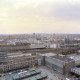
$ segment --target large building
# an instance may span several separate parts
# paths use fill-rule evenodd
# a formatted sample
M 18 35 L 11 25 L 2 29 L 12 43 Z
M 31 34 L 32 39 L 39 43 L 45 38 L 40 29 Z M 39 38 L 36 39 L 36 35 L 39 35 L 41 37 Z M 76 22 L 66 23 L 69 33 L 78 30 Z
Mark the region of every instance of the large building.
M 80 66 L 80 54 L 76 54 L 78 55 L 74 54 L 74 56 L 72 53 L 71 55 L 67 55 L 67 56 L 75 61 L 76 66 Z
M 75 61 L 74 60 L 69 58 L 65 56 L 53 54 L 49 53 L 51 54 L 47 53 L 49 54 L 37 54 L 38 58 L 42 60 L 42 65 L 48 66 L 48 67 L 52 68 L 52 69 L 57 71 L 63 74 L 67 74 L 70 73 L 71 69 L 71 68 L 75 67 Z
M 0 69 L 4 71 L 2 72 L 5 72 L 11 70 L 22 68 L 30 66 L 32 67 L 33 63 L 37 64 L 37 58 L 34 56 L 30 54 L 22 53 L 18 52 L 20 53 L 12 53 L 0 52 Z
M 36 43 L 38 44 L 32 44 L 30 45 L 30 49 L 43 49 L 47 47 L 45 44 L 41 43 Z
M 0 52 L 0 63 L 4 63 L 8 62 L 8 60 L 7 53 L 5 52 Z

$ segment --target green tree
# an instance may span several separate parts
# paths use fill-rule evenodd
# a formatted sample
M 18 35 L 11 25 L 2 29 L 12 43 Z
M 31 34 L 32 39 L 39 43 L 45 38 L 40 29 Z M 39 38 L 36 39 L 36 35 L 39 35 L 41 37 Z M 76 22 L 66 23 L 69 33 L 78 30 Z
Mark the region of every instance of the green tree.
M 3 72 L 0 68 L 0 74 L 4 73 Z

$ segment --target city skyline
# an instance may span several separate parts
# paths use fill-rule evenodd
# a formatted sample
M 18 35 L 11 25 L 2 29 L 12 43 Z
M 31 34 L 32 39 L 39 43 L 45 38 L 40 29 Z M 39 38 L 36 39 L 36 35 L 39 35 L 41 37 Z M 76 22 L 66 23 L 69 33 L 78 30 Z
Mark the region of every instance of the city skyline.
M 80 33 L 79 28 L 80 30 L 80 22 L 79 24 L 80 18 L 80 10 L 79 12 L 80 6 L 80 1 L 78 0 L 4 0 L 0 1 L 0 34 L 16 34 L 20 33 L 18 34 L 27 33 L 62 33 L 67 34 L 65 33 L 72 34 L 70 33 L 75 34 Z

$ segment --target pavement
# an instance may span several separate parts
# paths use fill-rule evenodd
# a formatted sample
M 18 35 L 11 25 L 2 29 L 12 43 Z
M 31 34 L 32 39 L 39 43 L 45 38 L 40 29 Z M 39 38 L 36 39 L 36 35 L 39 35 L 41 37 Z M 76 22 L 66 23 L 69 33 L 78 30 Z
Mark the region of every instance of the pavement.
M 42 71 L 42 73 L 48 74 L 48 78 L 50 79 L 57 80 L 62 80 L 60 79 L 66 80 L 65 77 L 64 77 L 60 74 L 58 74 L 53 71 L 51 71 L 53 70 L 49 68 L 44 66 L 42 66 L 38 68 Z
M 54 71 L 51 69 L 45 66 L 39 66 L 41 67 L 37 67 L 43 72 L 41 73 L 45 73 L 48 74 L 49 79 L 58 80 L 77 80 L 77 78 L 73 76 L 65 75 L 62 74 L 56 71 Z

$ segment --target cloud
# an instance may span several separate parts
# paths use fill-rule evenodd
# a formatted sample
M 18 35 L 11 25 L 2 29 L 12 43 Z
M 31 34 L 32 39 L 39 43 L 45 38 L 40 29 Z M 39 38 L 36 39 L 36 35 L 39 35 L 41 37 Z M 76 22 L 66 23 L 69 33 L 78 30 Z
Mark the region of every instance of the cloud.
M 56 17 L 63 20 L 65 20 L 69 21 L 67 20 L 79 22 L 80 20 L 80 4 L 73 4 L 75 5 L 71 4 L 66 4 L 68 5 L 61 5 L 63 6 L 60 5 L 56 7 L 55 12 L 53 9 L 53 13 L 55 13 L 53 16 L 55 15 Z
M 80 8 L 79 4 L 75 3 L 77 4 L 72 4 L 72 2 L 67 0 L 56 0 L 52 1 L 50 0 L 50 3 L 49 0 L 48 1 L 32 0 L 34 1 L 30 0 L 4 0 L 7 2 L 1 2 L 3 3 L 1 8 L 0 9 L 0 33 L 31 33 L 35 32 L 39 33 L 43 32 L 48 33 L 55 33 L 53 32 L 57 33 L 60 32 L 58 33 L 63 33 L 67 32 L 65 33 L 79 32 L 80 26 L 79 28 L 80 24 L 80 23 L 76 23 L 79 22 L 80 20 L 79 14 L 80 16 L 79 8 Z M 78 31 L 77 29 L 78 27 Z

